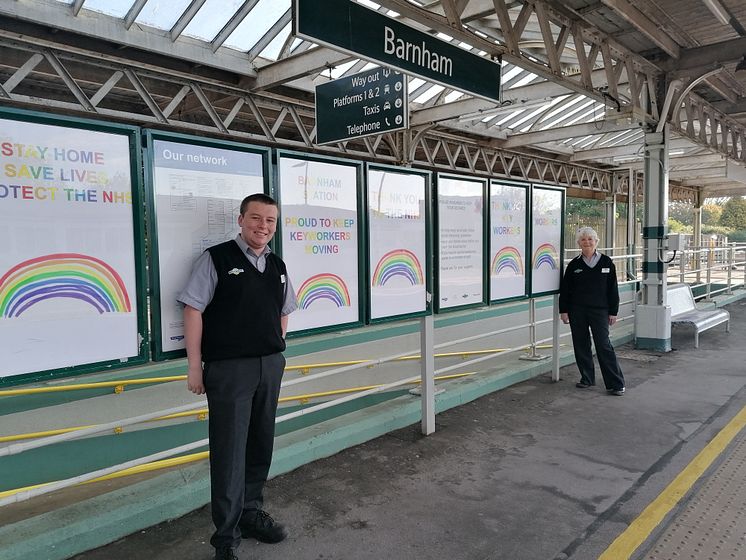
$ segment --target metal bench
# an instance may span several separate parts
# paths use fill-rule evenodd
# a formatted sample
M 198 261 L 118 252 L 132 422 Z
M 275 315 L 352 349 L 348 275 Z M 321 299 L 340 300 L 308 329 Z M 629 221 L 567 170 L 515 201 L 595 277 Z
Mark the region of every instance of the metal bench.
M 671 326 L 682 325 L 693 326 L 695 334 L 695 349 L 699 344 L 699 333 L 722 323 L 726 323 L 726 332 L 729 332 L 729 322 L 730 316 L 728 311 L 720 309 L 701 309 L 697 308 L 691 289 L 687 284 L 672 284 L 667 287 L 667 302 L 671 309 Z

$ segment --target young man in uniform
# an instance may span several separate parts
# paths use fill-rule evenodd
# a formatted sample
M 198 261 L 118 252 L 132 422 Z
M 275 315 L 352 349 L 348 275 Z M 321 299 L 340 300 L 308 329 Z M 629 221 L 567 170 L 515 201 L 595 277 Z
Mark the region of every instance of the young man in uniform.
M 285 361 L 283 354 L 289 314 L 297 308 L 296 296 L 289 280 L 285 263 L 267 247 L 276 230 L 278 215 L 278 204 L 266 194 L 253 194 L 242 200 L 238 222 L 241 230 L 235 239 L 209 248 L 198 258 L 186 287 L 178 299 L 184 306 L 185 337 L 188 362 L 188 389 L 194 393 L 208 395 L 212 515 L 216 530 L 210 541 L 216 551 L 215 560 L 232 560 L 242 537 L 270 543 L 281 542 L 287 534 L 283 526 L 272 519 L 263 509 L 263 491 L 272 458 L 276 411 Z

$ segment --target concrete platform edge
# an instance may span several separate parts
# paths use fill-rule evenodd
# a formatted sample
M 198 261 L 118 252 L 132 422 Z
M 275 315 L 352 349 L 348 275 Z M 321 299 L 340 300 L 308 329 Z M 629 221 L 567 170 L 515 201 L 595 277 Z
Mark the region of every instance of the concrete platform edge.
M 166 473 L 136 484 L 0 528 L 0 540 L 3 544 L 3 559 L 8 560 L 23 560 L 29 558 L 43 558 L 49 560 L 63 560 L 78 553 L 105 545 L 134 532 L 170 519 L 174 519 L 209 503 L 209 469 L 206 461 Z M 277 476 L 319 459 L 420 421 L 421 407 L 419 398 L 404 396 L 278 438 L 270 476 Z M 523 362 L 508 369 L 496 368 L 448 384 L 448 390 L 436 397 L 436 411 L 441 412 L 469 402 L 485 395 L 550 371 L 551 360 L 539 362 Z M 633 339 L 632 328 L 620 328 L 611 335 L 615 345 L 625 344 Z M 562 347 L 560 363 L 563 367 L 574 362 L 571 347 Z

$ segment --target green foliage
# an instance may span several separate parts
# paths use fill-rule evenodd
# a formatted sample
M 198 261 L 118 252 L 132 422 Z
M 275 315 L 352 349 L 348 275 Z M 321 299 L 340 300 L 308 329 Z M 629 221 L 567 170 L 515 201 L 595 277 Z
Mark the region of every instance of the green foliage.
M 686 226 L 693 226 L 694 218 L 693 206 L 689 203 L 681 202 L 673 202 L 669 204 L 668 212 L 669 218 L 669 228 L 672 220 Z
M 693 233 L 693 225 L 687 225 L 673 218 L 669 218 L 668 223 L 669 231 L 673 233 Z
M 603 202 L 597 200 L 568 197 L 566 200 L 566 212 L 568 222 L 573 221 L 581 221 L 584 219 L 590 219 L 597 218 L 604 219 L 605 213 Z
M 738 230 L 746 229 L 746 199 L 739 197 L 733 197 L 724 205 L 722 213 L 719 220 L 719 225 L 732 228 Z
M 732 231 L 729 235 L 729 242 L 736 242 L 741 243 L 746 242 L 746 229 L 742 230 L 738 230 Z
M 702 225 L 702 235 L 710 235 L 714 234 L 726 236 L 730 237 L 733 232 L 731 228 L 715 225 Z
M 718 224 L 723 211 L 723 206 L 715 204 L 706 204 L 702 206 L 702 223 L 714 225 Z

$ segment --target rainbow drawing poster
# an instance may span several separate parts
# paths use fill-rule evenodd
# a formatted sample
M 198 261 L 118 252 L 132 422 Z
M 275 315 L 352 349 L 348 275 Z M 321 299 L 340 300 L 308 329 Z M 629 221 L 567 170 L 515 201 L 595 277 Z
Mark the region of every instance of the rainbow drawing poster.
M 43 123 L 0 118 L 0 238 L 4 241 L 0 259 L 0 377 L 32 374 L 105 362 L 136 360 L 143 358 L 141 340 L 144 335 L 138 322 L 138 301 L 135 229 L 133 207 L 137 201 L 132 176 L 131 131 L 88 130 Z
M 369 260 L 370 315 L 372 320 L 421 313 L 427 311 L 426 252 L 427 241 L 425 209 L 426 179 L 422 174 L 369 168 L 368 186 Z
M 294 332 L 353 323 L 360 321 L 359 291 L 358 208 L 357 166 L 298 158 L 282 155 L 278 161 L 281 198 L 280 221 L 282 257 L 287 266 L 289 277 L 298 297 L 298 309 L 289 316 L 288 331 Z
M 562 236 L 564 190 L 560 189 L 538 186 L 534 186 L 532 199 L 531 266 L 531 294 L 555 293 L 559 290 L 562 262 L 561 253 L 563 245 Z
M 489 271 L 490 291 L 490 301 L 526 296 L 526 237 L 527 203 L 528 191 L 527 187 L 514 184 L 505 184 L 494 180 L 490 185 L 490 267 Z

